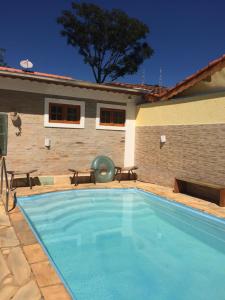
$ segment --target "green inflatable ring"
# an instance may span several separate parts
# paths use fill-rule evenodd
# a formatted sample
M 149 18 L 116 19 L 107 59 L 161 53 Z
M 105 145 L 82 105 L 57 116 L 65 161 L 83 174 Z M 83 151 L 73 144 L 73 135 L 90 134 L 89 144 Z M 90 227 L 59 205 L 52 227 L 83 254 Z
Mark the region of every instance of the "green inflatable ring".
M 91 168 L 95 170 L 95 178 L 96 182 L 100 182 L 104 183 L 105 182 L 109 182 L 113 180 L 115 175 L 115 166 L 113 162 L 109 157 L 105 156 L 97 156 L 93 161 L 91 167 Z

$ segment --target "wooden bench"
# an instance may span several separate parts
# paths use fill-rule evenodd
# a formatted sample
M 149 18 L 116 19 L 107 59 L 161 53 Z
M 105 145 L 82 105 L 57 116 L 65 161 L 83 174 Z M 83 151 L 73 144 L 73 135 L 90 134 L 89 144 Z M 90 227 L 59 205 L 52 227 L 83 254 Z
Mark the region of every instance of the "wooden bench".
M 94 184 L 96 184 L 95 175 L 95 170 L 91 168 L 89 169 L 82 170 L 74 169 L 68 169 L 69 171 L 73 173 L 72 182 L 73 182 L 75 186 L 77 186 L 79 182 L 79 174 L 91 174 L 89 175 L 90 181 L 91 184 L 92 180 Z
M 122 173 L 128 173 L 128 178 L 130 181 L 133 176 L 135 181 L 136 179 L 136 174 L 137 173 L 133 172 L 139 168 L 136 166 L 126 167 L 122 167 L 116 166 L 115 169 L 115 177 L 118 177 L 118 181 L 120 182 L 122 178 Z
M 15 177 L 16 176 L 20 176 L 20 177 L 24 175 L 25 175 L 27 180 L 27 184 L 30 188 L 31 190 L 32 188 L 32 179 L 30 174 L 31 174 L 37 171 L 37 169 L 32 170 L 18 171 L 7 171 L 8 174 L 11 175 L 10 183 L 10 187 L 11 191 L 13 189 L 13 185 Z
M 209 183 L 191 179 L 190 178 L 186 178 L 180 177 L 182 178 L 175 178 L 174 183 L 174 193 L 182 193 L 189 194 L 193 196 L 199 196 L 204 199 L 218 203 L 220 207 L 225 207 L 225 186 L 214 184 Z

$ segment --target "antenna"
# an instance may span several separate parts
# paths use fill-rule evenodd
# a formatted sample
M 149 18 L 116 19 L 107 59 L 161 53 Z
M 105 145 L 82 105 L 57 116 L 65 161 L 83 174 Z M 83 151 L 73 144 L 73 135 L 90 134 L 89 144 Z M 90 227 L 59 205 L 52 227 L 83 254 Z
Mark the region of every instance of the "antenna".
M 30 70 L 33 66 L 33 63 L 27 59 L 25 60 L 20 61 L 20 65 L 24 70 L 25 71 L 29 71 L 29 68 Z
M 163 86 L 163 82 L 162 71 L 162 67 L 160 67 L 159 72 L 159 84 L 158 84 L 161 88 Z

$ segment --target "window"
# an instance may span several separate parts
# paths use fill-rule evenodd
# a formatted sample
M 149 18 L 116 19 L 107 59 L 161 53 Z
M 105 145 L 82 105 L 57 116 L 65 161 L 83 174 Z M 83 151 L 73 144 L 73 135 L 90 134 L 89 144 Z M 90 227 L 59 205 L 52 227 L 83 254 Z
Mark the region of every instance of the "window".
M 110 108 L 106 108 L 102 107 L 101 109 L 100 107 L 100 125 L 107 126 L 125 126 L 125 121 L 126 115 L 125 110 L 115 109 Z
M 70 128 L 84 128 L 85 118 L 85 101 L 69 100 L 61 99 L 45 98 L 44 113 L 44 126 L 47 127 Z
M 127 105 L 109 104 L 101 103 L 97 103 L 96 120 L 96 129 L 109 130 L 118 130 L 122 131 L 126 130 L 126 123 Z
M 80 124 L 80 106 L 78 105 L 73 105 L 54 103 L 49 103 L 49 122 L 56 123 L 65 123 Z

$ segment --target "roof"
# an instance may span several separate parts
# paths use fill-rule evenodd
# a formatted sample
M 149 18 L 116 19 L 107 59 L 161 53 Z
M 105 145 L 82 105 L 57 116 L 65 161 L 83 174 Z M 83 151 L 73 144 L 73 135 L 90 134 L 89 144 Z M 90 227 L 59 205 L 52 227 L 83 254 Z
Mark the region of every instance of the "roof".
M 26 73 L 31 75 L 31 74 L 35 76 L 41 76 L 43 77 L 54 78 L 68 80 L 72 80 L 72 78 L 70 77 L 57 75 L 44 73 L 39 72 L 25 71 L 19 69 L 6 67 L 0 67 L 0 71 L 5 71 L 13 73 L 27 74 Z
M 155 85 L 122 83 L 116 82 L 103 84 L 99 84 L 85 81 L 77 80 L 70 77 L 36 72 L 29 72 L 18 69 L 5 67 L 0 67 L 0 76 L 13 77 L 17 77 L 25 79 L 35 80 L 58 84 L 81 87 L 89 89 L 100 90 L 104 90 L 114 92 L 131 94 L 144 96 L 145 101 L 150 102 L 160 101 L 167 100 L 181 93 L 192 86 L 219 71 L 225 67 L 225 54 L 217 59 L 211 62 L 205 67 L 199 70 L 176 85 L 172 88 L 168 88 L 161 86 Z
M 121 87 L 129 88 L 137 90 L 143 91 L 143 93 L 149 94 L 157 96 L 167 91 L 169 89 L 166 87 L 157 85 L 143 84 L 133 84 L 127 83 L 113 82 L 111 83 L 106 83 L 105 85 Z
M 186 78 L 175 86 L 169 89 L 161 94 L 157 95 L 155 95 L 155 99 L 154 97 L 153 99 L 151 95 L 145 95 L 145 100 L 150 101 L 168 100 L 169 99 L 177 95 L 201 81 L 212 75 L 216 72 L 219 71 L 225 67 L 225 53 L 224 55 L 217 59 L 211 62 L 205 67 L 197 71 L 197 72 L 190 76 Z
M 143 91 L 129 87 L 121 86 L 106 85 L 102 84 L 94 83 L 86 81 L 78 80 L 74 79 L 71 77 L 57 75 L 38 72 L 23 71 L 23 70 L 13 68 L 5 67 L 0 67 L 0 77 L 18 78 L 23 79 L 27 79 L 33 81 L 42 81 L 40 82 L 59 84 L 66 86 L 71 86 L 89 89 L 98 90 L 128 94 L 135 95 L 143 95 Z

